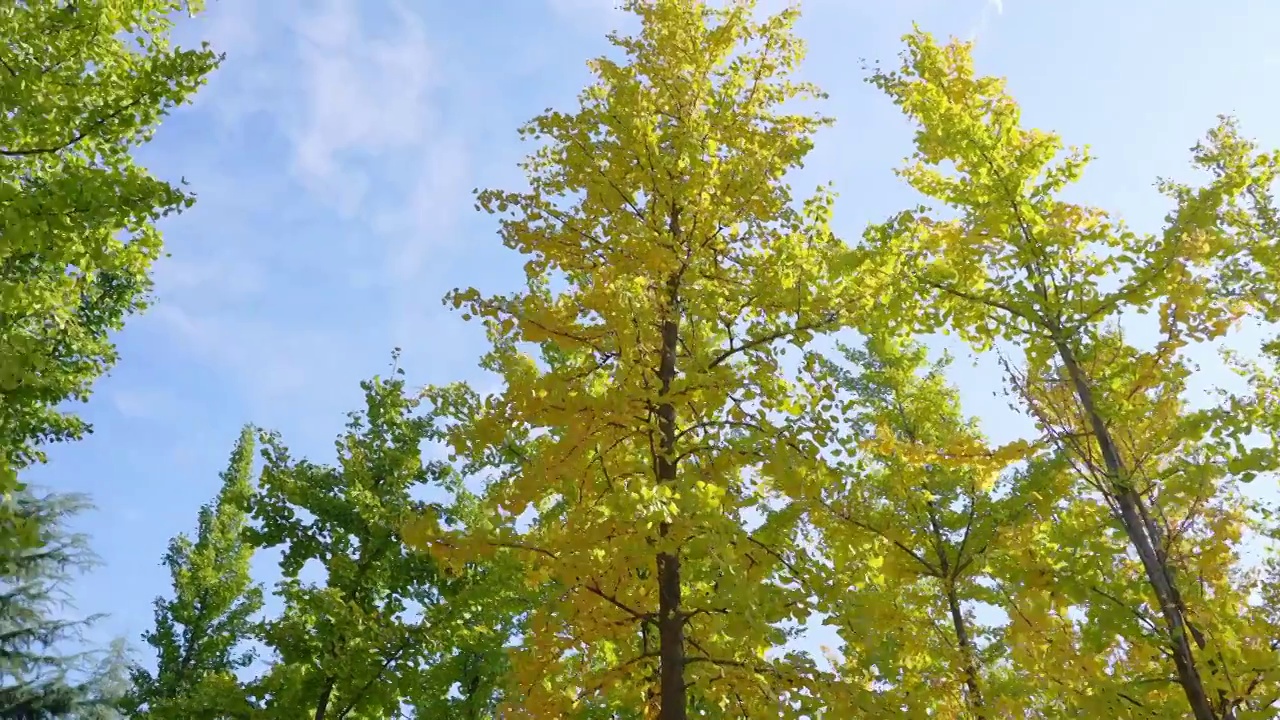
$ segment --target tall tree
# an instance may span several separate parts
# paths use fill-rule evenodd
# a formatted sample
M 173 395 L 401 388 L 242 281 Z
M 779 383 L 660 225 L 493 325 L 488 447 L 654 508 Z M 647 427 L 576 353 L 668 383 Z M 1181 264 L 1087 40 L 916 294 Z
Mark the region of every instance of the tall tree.
M 250 563 L 255 549 L 245 539 L 251 495 L 256 430 L 245 426 L 236 444 L 215 500 L 201 508 L 194 540 L 183 534 L 173 539 L 164 558 L 173 582 L 173 598 L 155 600 L 155 627 L 143 637 L 156 652 L 157 664 L 154 673 L 139 665 L 132 673 L 132 690 L 125 702 L 131 716 L 156 720 L 246 717 L 251 708 L 235 673 L 250 665 L 254 656 L 243 645 L 253 639 L 257 614 L 263 607 L 262 589 L 250 576 Z
M 826 228 L 832 196 L 824 190 L 799 203 L 781 178 L 802 162 L 824 120 L 802 106 L 819 91 L 790 78 L 803 53 L 791 30 L 797 10 L 760 18 L 749 1 L 715 6 L 698 0 L 631 0 L 622 6 L 640 20 L 637 36 L 609 36 L 626 61 L 602 58 L 591 63 L 596 78 L 572 113 L 550 111 L 528 123 L 521 134 L 546 142 L 524 165 L 531 188 L 526 192 L 482 191 L 478 201 L 486 211 L 503 214 L 500 233 L 506 246 L 526 256 L 527 289 L 508 296 L 484 297 L 476 290 L 456 291 L 450 301 L 485 320 L 495 344 L 485 364 L 503 375 L 506 385 L 454 439 L 459 453 L 473 456 L 521 434 L 531 439 L 516 472 L 498 478 L 489 499 L 500 524 L 487 534 L 423 530 L 423 543 L 464 558 L 498 548 L 520 553 L 533 583 L 551 582 L 554 597 L 535 608 L 513 664 L 526 697 L 506 708 L 509 717 L 572 717 L 592 705 L 643 709 L 647 717 L 684 720 L 694 705 L 719 708 L 732 717 L 774 717 L 795 713 L 807 694 L 808 662 L 766 654 L 788 640 L 783 625 L 809 616 L 809 597 L 783 579 L 795 513 L 772 513 L 761 497 L 772 487 L 800 493 L 825 438 L 804 421 L 806 407 L 818 400 L 790 386 L 782 369 L 783 346 L 839 327 L 863 308 L 851 293 L 857 283 L 827 279 L 844 246 Z M 544 345 L 539 359 L 521 353 L 528 343 Z M 763 524 L 748 530 L 753 512 L 766 516 Z
M 80 495 L 40 494 L 29 488 L 17 493 L 15 503 L 18 519 L 41 531 L 34 547 L 6 547 L 0 554 L 0 717 L 9 720 L 41 720 L 79 715 L 87 717 L 103 703 L 94 674 L 93 654 L 67 650 L 97 617 L 77 618 L 68 613 L 67 583 L 97 562 L 84 537 L 68 531 L 68 519 L 90 507 Z
M 86 399 L 92 384 L 116 359 L 109 333 L 120 328 L 125 318 L 143 307 L 151 263 L 160 255 L 162 244 L 156 220 L 191 205 L 193 197 L 134 164 L 131 152 L 150 138 L 161 118 L 174 106 L 188 100 L 220 60 L 206 47 L 190 50 L 171 47 L 168 36 L 175 12 L 199 9 L 200 3 L 183 0 L 33 0 L 0 6 L 0 112 L 6 119 L 0 130 L 0 388 L 0 500 L 16 489 L 19 468 L 42 459 L 41 444 L 79 437 L 87 425 L 65 411 L 64 401 Z M 0 531 L 0 544 L 19 535 Z
M 969 717 L 979 720 L 1017 716 L 1034 708 L 1034 687 L 1014 682 L 1017 672 L 1010 670 L 991 612 L 982 621 L 974 614 L 977 607 L 999 608 L 1006 604 L 995 590 L 997 558 L 1017 546 L 1026 507 L 1051 496 L 1036 485 L 1053 475 L 1010 472 L 1010 464 L 1026 458 L 1033 449 L 1022 442 L 994 448 L 982 436 L 975 421 L 963 418 L 957 393 L 946 381 L 944 363 L 928 364 L 924 347 L 912 342 L 876 336 L 862 349 L 840 346 L 845 363 L 823 362 L 814 368 L 840 385 L 843 433 L 830 449 L 841 477 L 816 493 L 813 522 L 820 531 L 814 553 L 825 559 L 813 584 L 820 595 L 819 607 L 844 640 L 842 674 L 848 682 L 880 686 L 886 712 L 900 712 L 909 717 Z
M 1233 158 L 1201 188 L 1162 183 L 1176 205 L 1159 235 L 1137 234 L 1101 210 L 1065 202 L 1059 193 L 1080 176 L 1089 158 L 1083 150 L 1066 151 L 1057 135 L 1021 127 L 1018 108 L 999 79 L 975 75 L 969 45 L 957 42 L 941 47 L 925 33 L 909 34 L 902 67 L 871 78 L 917 125 L 916 156 L 900 174 L 912 187 L 944 207 L 945 218 L 925 207 L 906 212 L 869 231 L 866 252 L 902 291 L 885 299 L 889 323 L 924 332 L 948 328 L 981 349 L 998 340 L 1014 343 L 1023 360 L 1010 362 L 1014 386 L 1028 411 L 1073 470 L 1071 525 L 1047 525 L 1027 542 L 1044 548 L 1084 543 L 1085 537 L 1054 534 L 1066 528 L 1119 537 L 1123 545 L 1094 565 L 1119 607 L 1092 604 L 1095 613 L 1139 613 L 1144 631 L 1125 636 L 1108 663 L 1126 686 L 1123 698 L 1103 707 L 1076 709 L 1078 715 L 1182 717 L 1188 711 L 1198 720 L 1238 718 L 1254 689 L 1234 680 L 1253 671 L 1258 628 L 1238 622 L 1254 587 L 1239 571 L 1238 540 L 1249 524 L 1235 484 L 1259 457 L 1237 452 L 1240 426 L 1226 414 L 1189 411 L 1184 392 L 1191 367 L 1183 348 L 1222 337 L 1250 310 L 1252 298 L 1233 283 L 1253 238 L 1235 232 L 1222 213 L 1274 175 L 1274 164 L 1244 154 L 1230 123 L 1219 126 L 1193 157 L 1197 165 L 1212 170 L 1225 153 Z M 1150 312 L 1159 318 L 1161 339 L 1151 350 L 1140 349 L 1119 324 L 1122 316 Z M 1060 591 L 1050 613 L 1065 623 L 1073 597 Z M 1152 672 L 1176 679 L 1172 685 L 1150 682 Z

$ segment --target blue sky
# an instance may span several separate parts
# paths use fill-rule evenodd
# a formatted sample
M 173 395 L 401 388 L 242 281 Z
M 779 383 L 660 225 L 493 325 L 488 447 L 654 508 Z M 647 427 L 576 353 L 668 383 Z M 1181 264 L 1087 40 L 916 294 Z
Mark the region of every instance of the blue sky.
M 605 49 L 604 32 L 619 21 L 610 0 L 310 0 L 212 0 L 207 14 L 180 27 L 183 42 L 208 39 L 228 60 L 193 105 L 174 113 L 140 157 L 162 177 L 187 179 L 200 198 L 195 208 L 164 225 L 170 257 L 157 266 L 156 306 L 119 336 L 122 360 L 83 410 L 97 432 L 81 443 L 52 449 L 50 465 L 30 473 L 29 480 L 52 488 L 89 492 L 100 508 L 77 525 L 92 536 L 105 565 L 76 587 L 80 610 L 111 613 L 95 635 L 137 637 L 151 622 L 151 599 L 169 589 L 159 560 L 171 535 L 193 527 L 197 508 L 214 494 L 232 442 L 245 421 L 282 431 L 296 453 L 327 461 L 346 413 L 360 402 L 359 380 L 387 369 L 391 347 L 404 347 L 403 363 L 413 384 L 473 379 L 484 336 L 441 305 L 441 295 L 460 284 L 497 292 L 515 287 L 520 263 L 494 236 L 495 221 L 472 210 L 471 188 L 519 184 L 516 163 L 527 150 L 516 138 L 516 126 L 550 106 L 566 109 L 589 79 L 584 62 Z M 1246 132 L 1270 147 L 1280 146 L 1280 96 L 1273 91 L 1280 58 L 1269 37 L 1280 24 L 1280 5 L 1264 0 L 1164 0 L 1048 2 L 1041 0 L 807 0 L 799 30 L 811 47 L 804 74 L 830 92 L 824 111 L 836 119 L 795 181 L 798 190 L 831 180 L 840 194 L 836 226 L 847 238 L 913 201 L 891 171 L 910 150 L 910 129 L 891 104 L 862 81 L 860 58 L 893 60 L 912 21 L 937 34 L 976 38 L 980 70 L 1007 77 L 1029 124 L 1061 132 L 1069 143 L 1090 144 L 1098 157 L 1076 196 L 1120 213 L 1141 229 L 1154 229 L 1167 208 L 1151 185 L 1157 176 L 1185 177 L 1190 148 L 1223 112 L 1238 115 Z M 955 371 L 970 411 L 984 417 L 993 436 L 1008 436 L 1020 424 L 991 393 L 1000 381 L 989 361 Z

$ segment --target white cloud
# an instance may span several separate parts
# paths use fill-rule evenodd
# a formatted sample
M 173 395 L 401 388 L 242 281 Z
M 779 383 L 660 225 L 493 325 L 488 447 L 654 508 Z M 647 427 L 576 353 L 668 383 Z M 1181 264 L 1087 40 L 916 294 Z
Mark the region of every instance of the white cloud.
M 472 211 L 469 159 L 464 139 L 460 137 L 441 138 L 422 152 L 416 178 L 398 208 L 381 214 L 375 219 L 375 227 L 389 242 L 386 272 L 395 282 L 406 283 L 420 277 L 422 272 L 428 268 L 433 249 L 445 244 L 456 230 L 457 222 L 462 215 Z
M 1004 9 L 1004 4 L 1003 0 L 983 0 L 983 5 L 978 19 L 973 28 L 969 34 L 969 40 L 974 41 L 987 30 L 993 18 L 1003 15 Z
M 346 160 L 351 157 L 378 157 L 421 147 L 431 135 L 433 122 L 430 92 L 435 64 L 426 39 L 424 20 L 399 3 L 389 5 L 397 32 L 389 37 L 369 33 L 354 0 L 326 0 L 322 9 L 300 25 L 298 40 L 305 95 L 302 124 L 293 130 L 295 146 L 294 170 L 309 188 L 337 199 L 349 213 L 356 210 L 371 181 Z
M 184 249 L 158 267 L 158 302 L 151 319 L 196 357 L 228 373 L 254 394 L 303 396 L 335 376 L 365 372 L 356 366 L 369 348 L 354 346 L 333 321 L 306 317 L 310 330 L 297 330 L 298 317 L 246 309 L 245 300 L 284 290 L 273 284 L 273 271 L 297 268 L 286 260 L 298 253 L 328 258 L 351 253 L 344 239 L 330 235 L 305 242 L 295 237 L 264 238 L 253 228 L 253 219 L 268 211 L 276 218 L 300 213 L 350 219 L 368 229 L 355 239 L 361 261 L 344 266 L 352 281 L 353 303 L 367 302 L 372 287 L 389 278 L 394 286 L 415 287 L 431 259 L 431 249 L 453 230 L 457 216 L 470 212 L 469 158 L 464 144 L 445 137 L 437 110 L 443 70 L 428 39 L 426 20 L 408 0 L 332 0 L 249 3 L 229 1 L 211 3 L 206 15 L 180 29 L 185 44 L 205 38 L 228 58 L 199 96 L 196 111 L 212 119 L 222 135 L 216 152 L 200 156 L 201 189 L 201 224 L 186 231 L 205 243 L 179 239 Z M 384 342 L 374 328 L 354 328 L 376 345 Z M 370 267 L 387 274 L 381 278 L 364 277 Z M 262 264 L 269 254 L 287 263 Z
M 227 299 L 239 299 L 262 293 L 268 286 L 265 267 L 244 257 L 225 252 L 213 257 L 205 257 L 198 260 L 190 260 L 184 255 L 166 257 L 158 261 L 155 270 L 156 294 L 164 301 L 175 295 L 181 296 L 202 293 L 216 292 Z
M 117 413 L 127 419 L 153 419 L 164 416 L 174 405 L 174 399 L 171 394 L 166 391 L 154 388 L 126 388 L 112 390 L 109 394 L 109 398 Z
M 197 105 L 218 117 L 224 134 L 239 134 L 255 116 L 265 116 L 291 142 L 291 171 L 306 189 L 349 214 L 359 213 L 374 182 L 360 164 L 415 152 L 428 143 L 437 125 L 432 91 L 438 86 L 439 65 L 428 40 L 426 19 L 403 0 L 364 1 L 358 0 L 281 0 L 275 3 L 226 1 L 213 3 L 196 21 L 179 29 L 184 45 L 207 39 L 216 50 L 226 54 L 226 61 L 197 96 Z
M 256 62 L 268 46 L 263 43 L 263 28 L 273 29 L 277 18 L 269 14 L 269 8 L 263 4 L 221 0 L 210 3 L 204 12 L 195 18 L 180 22 L 175 31 L 177 42 L 185 47 L 208 41 L 213 50 L 225 55 L 223 65 L 209 77 L 207 85 L 193 97 L 193 105 L 210 112 L 220 121 L 223 131 L 236 128 L 242 121 L 256 112 L 263 112 L 269 109 L 273 86 L 284 79 L 277 73 L 263 72 Z
M 214 312 L 197 314 L 174 304 L 157 305 L 146 317 L 148 321 L 157 323 L 179 340 L 186 351 L 206 362 L 229 369 L 254 401 L 266 404 L 293 396 L 302 391 L 324 385 L 322 381 L 343 375 L 344 355 L 333 350 L 344 346 L 339 338 L 327 332 L 312 328 L 283 327 L 278 323 L 239 314 L 232 315 Z

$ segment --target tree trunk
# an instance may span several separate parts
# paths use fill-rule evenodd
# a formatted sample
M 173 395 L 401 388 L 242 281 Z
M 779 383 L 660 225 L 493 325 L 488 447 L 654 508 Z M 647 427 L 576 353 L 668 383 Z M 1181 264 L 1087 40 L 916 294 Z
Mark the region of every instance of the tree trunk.
M 944 550 L 945 540 L 942 524 L 937 516 L 933 501 L 928 502 L 930 526 L 934 536 L 935 548 L 943 580 L 946 584 L 945 592 L 957 642 L 957 646 L 961 654 L 965 676 L 966 698 L 968 706 L 974 713 L 975 720 L 986 720 L 985 705 L 981 690 L 975 648 L 969 634 L 955 586 L 955 579 L 948 556 Z M 914 439 L 914 433 L 908 433 Z
M 963 613 L 954 587 L 948 579 L 947 599 L 960 653 L 963 659 L 968 703 L 973 712 L 976 720 L 986 720 L 985 705 L 980 686 L 974 648 L 965 623 Z
M 684 619 L 680 609 L 681 594 L 679 558 L 670 554 L 662 553 L 657 558 L 659 581 L 660 689 L 660 720 L 685 720 L 687 704 L 684 676 Z
M 314 720 L 325 720 L 327 713 L 335 682 L 333 678 L 327 678 L 318 699 L 314 715 Z
M 1150 518 L 1142 499 L 1124 475 L 1125 470 L 1110 432 L 1096 408 L 1090 387 L 1070 347 L 1064 341 L 1055 341 L 1060 358 L 1064 364 L 1103 458 L 1106 474 L 1116 498 L 1125 531 L 1141 561 L 1150 585 L 1156 596 L 1165 625 L 1179 681 L 1196 720 L 1229 720 L 1230 715 L 1220 718 L 1210 702 L 1196 666 L 1183 606 L 1174 579 L 1172 570 L 1158 549 L 1161 535 L 1158 528 Z
M 659 599 L 660 720 L 687 720 L 687 694 L 684 679 L 685 654 L 684 641 L 685 618 L 681 610 L 681 575 L 679 554 L 663 551 L 657 555 L 657 576 Z M 661 401 L 656 411 L 659 434 L 659 453 L 656 459 L 656 479 L 659 484 L 673 484 L 678 475 L 675 456 L 676 422 L 674 405 L 666 397 L 675 378 L 679 337 L 678 278 L 672 277 L 667 284 L 669 306 L 662 328 L 659 376 Z M 660 536 L 665 538 L 670 530 L 670 524 L 663 522 L 659 528 Z M 678 215 L 672 214 L 673 233 L 678 237 Z

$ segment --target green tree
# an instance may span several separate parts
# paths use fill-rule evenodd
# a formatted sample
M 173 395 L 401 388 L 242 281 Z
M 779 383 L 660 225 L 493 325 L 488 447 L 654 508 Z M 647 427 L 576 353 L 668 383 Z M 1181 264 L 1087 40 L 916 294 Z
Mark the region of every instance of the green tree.
M 143 635 L 156 654 L 158 663 L 154 673 L 140 666 L 132 670 L 132 689 L 125 703 L 131 717 L 182 720 L 246 717 L 250 707 L 235 674 L 252 663 L 253 655 L 241 648 L 254 637 L 255 616 L 263 606 L 262 590 L 249 574 L 254 548 L 244 540 L 252 483 L 255 430 L 245 426 L 235 446 L 217 498 L 200 509 L 195 540 L 181 534 L 172 540 L 164 558 L 173 582 L 173 598 L 155 600 L 155 628 Z
M 839 345 L 845 363 L 819 361 L 813 371 L 840 388 L 838 418 L 845 430 L 829 448 L 839 474 L 816 494 L 810 518 L 819 532 L 813 552 L 824 561 L 812 564 L 819 608 L 844 641 L 839 674 L 849 683 L 878 685 L 884 712 L 900 712 L 909 717 L 970 717 L 976 720 L 1010 717 L 1034 708 L 1034 687 L 1016 683 L 997 629 L 975 618 L 978 605 L 999 607 L 1006 604 L 993 588 L 995 558 L 1016 547 L 1025 508 L 1047 494 L 1033 485 L 1045 475 L 1011 472 L 1009 466 L 1035 450 L 1021 442 L 992 448 L 973 421 L 963 416 L 957 392 L 945 379 L 946 362 L 927 363 L 925 348 L 914 342 L 878 337 L 868 340 L 864 349 Z M 838 708 L 842 697 L 828 698 Z
M 151 265 L 163 250 L 156 220 L 191 205 L 193 197 L 135 164 L 131 153 L 150 138 L 160 120 L 172 107 L 188 100 L 220 60 L 207 47 L 191 50 L 171 47 L 168 36 L 175 12 L 199 9 L 200 3 L 181 0 L 31 0 L 0 5 L 0 151 L 0 386 L 0 499 L 8 499 L 18 485 L 17 470 L 44 458 L 40 445 L 81 436 L 88 426 L 61 406 L 67 400 L 86 400 L 93 383 L 117 358 L 109 334 L 144 306 Z M 0 533 L 0 544 L 20 536 L 7 530 Z M 40 530 L 28 527 L 27 539 Z
M 470 564 L 461 569 L 464 581 L 451 585 L 445 604 L 431 618 L 440 647 L 434 658 L 422 667 L 416 687 L 406 699 L 416 717 L 429 717 L 444 720 L 491 720 L 501 717 L 498 712 L 510 689 L 508 681 L 510 670 L 508 643 L 524 630 L 523 621 L 539 594 L 537 588 L 526 587 L 516 558 L 508 555 Z M 480 499 L 451 480 L 448 485 L 456 494 L 445 514 L 457 526 L 474 527 L 486 523 Z
M 201 509 L 195 541 L 179 535 L 164 558 L 173 578 L 174 597 L 156 600 L 155 628 L 143 636 L 158 654 L 155 672 L 134 666 L 132 690 L 121 704 L 130 717 L 223 720 L 230 718 L 385 718 L 407 707 L 420 716 L 452 720 L 488 720 L 502 695 L 507 668 L 505 644 L 519 629 L 520 618 L 530 601 L 518 569 L 500 559 L 473 563 L 457 573 L 440 573 L 431 558 L 407 550 L 398 534 L 404 521 L 434 507 L 450 523 L 483 523 L 481 504 L 461 486 L 462 475 L 442 461 L 423 463 L 422 447 L 440 437 L 437 414 L 416 412 L 421 400 L 407 396 L 398 370 L 395 377 L 364 382 L 365 405 L 338 440 L 339 465 L 323 466 L 291 458 L 280 436 L 245 428 L 234 449 L 217 498 Z M 262 617 L 263 591 L 250 575 L 250 561 L 256 551 L 274 548 L 282 551 L 276 598 L 284 604 L 279 613 Z M 265 463 L 257 480 L 253 476 L 255 438 L 261 438 Z M 430 504 L 418 498 L 423 493 L 444 494 L 448 502 Z M 266 661 L 266 669 L 256 675 L 248 672 L 254 659 Z M 263 648 L 262 654 L 246 652 L 245 647 Z
M 108 703 L 94 663 L 95 653 L 67 650 L 80 641 L 80 632 L 89 627 L 98 617 L 77 618 L 68 614 L 67 583 L 97 562 L 84 537 L 70 532 L 65 525 L 70 518 L 90 507 L 83 497 L 66 494 L 37 494 L 29 487 L 17 493 L 14 504 L 18 519 L 39 530 L 38 542 L 32 547 L 6 547 L 0 554 L 0 718 L 7 720 L 41 720 L 66 717 L 90 717 Z
M 443 572 L 430 557 L 407 548 L 399 532 L 406 519 L 433 510 L 446 523 L 457 523 L 469 516 L 465 494 L 459 503 L 435 504 L 417 498 L 422 492 L 461 491 L 447 463 L 422 461 L 423 444 L 440 438 L 432 414 L 417 412 L 421 399 L 407 395 L 400 370 L 395 377 L 364 382 L 365 410 L 352 414 L 348 429 L 337 441 L 338 465 L 324 466 L 291 457 L 280 436 L 264 434 L 264 467 L 251 503 L 254 526 L 247 535 L 256 547 L 283 549 L 277 595 L 285 604 L 281 614 L 262 623 L 257 637 L 276 657 L 273 666 L 251 686 L 267 717 L 328 719 L 389 717 L 408 705 L 431 717 L 480 720 L 491 716 L 504 668 L 503 646 L 513 619 L 496 616 L 490 609 L 507 597 L 514 568 L 478 563 L 454 573 Z M 321 573 L 319 579 L 308 578 L 308 565 Z

